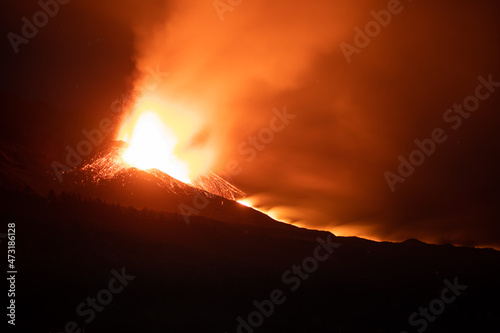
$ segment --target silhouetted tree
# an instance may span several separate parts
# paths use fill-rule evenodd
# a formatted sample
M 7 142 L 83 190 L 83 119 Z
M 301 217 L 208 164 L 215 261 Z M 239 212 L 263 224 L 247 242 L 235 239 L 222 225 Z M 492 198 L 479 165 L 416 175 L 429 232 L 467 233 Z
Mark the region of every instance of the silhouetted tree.
M 57 200 L 55 193 L 53 189 L 50 189 L 48 195 L 48 201 L 49 203 L 56 202 Z

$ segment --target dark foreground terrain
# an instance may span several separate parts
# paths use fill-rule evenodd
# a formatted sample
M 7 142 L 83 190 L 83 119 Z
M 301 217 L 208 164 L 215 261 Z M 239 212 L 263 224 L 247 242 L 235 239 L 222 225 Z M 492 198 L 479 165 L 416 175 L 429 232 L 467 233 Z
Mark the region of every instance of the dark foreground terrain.
M 500 253 L 491 249 L 462 248 L 449 245 L 428 245 L 412 239 L 402 243 L 375 242 L 356 238 L 335 237 L 330 233 L 297 228 L 277 222 L 261 214 L 245 215 L 249 208 L 241 206 L 243 217 L 233 223 L 192 216 L 188 225 L 180 215 L 131 208 L 68 194 L 42 196 L 27 190 L 2 189 L 0 198 L 3 220 L 16 225 L 16 331 L 25 332 L 317 332 L 500 332 L 500 316 Z M 2 239 L 2 252 L 6 251 L 6 241 Z

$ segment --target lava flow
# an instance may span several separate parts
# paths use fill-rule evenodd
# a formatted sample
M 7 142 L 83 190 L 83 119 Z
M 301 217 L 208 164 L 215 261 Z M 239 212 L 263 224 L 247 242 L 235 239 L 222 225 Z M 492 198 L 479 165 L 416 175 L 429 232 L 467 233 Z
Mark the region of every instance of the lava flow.
M 155 170 L 159 170 L 181 182 L 213 194 L 232 200 L 237 200 L 244 197 L 244 193 L 236 187 L 210 171 L 211 164 L 214 159 L 213 151 L 206 142 L 199 142 L 202 123 L 191 114 L 187 113 L 179 114 L 174 112 L 173 107 L 160 100 L 152 98 L 147 98 L 138 102 L 130 116 L 124 120 L 115 140 L 127 143 L 124 147 L 115 152 L 98 158 L 85 168 L 91 169 L 98 173 L 100 178 L 112 178 L 116 173 L 133 167 L 155 175 Z
M 124 120 L 118 133 L 117 140 L 127 142 L 129 146 L 123 154 L 123 160 L 130 165 L 142 170 L 157 169 L 185 183 L 191 184 L 197 176 L 207 172 L 210 168 L 214 157 L 213 151 L 205 144 L 193 144 L 193 139 L 200 135 L 203 123 L 201 119 L 182 109 L 182 113 L 177 110 L 176 106 L 170 105 L 158 99 L 147 97 L 138 102 L 130 116 Z
M 189 176 L 189 166 L 178 158 L 174 152 L 178 142 L 172 131 L 163 124 L 159 116 L 154 111 L 146 111 L 140 117 L 136 123 L 133 130 L 128 147 L 122 156 L 123 160 L 131 165 L 141 169 L 146 169 L 156 168 L 185 183 L 191 183 Z

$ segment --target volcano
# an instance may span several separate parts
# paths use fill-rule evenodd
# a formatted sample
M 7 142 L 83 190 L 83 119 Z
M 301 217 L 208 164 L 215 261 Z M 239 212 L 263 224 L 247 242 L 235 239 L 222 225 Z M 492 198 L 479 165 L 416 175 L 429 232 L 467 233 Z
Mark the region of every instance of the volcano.
M 7 1 L 2 12 L 2 83 L 0 87 L 0 248 L 4 281 L 3 332 L 108 333 L 118 332 L 237 333 L 397 333 L 500 332 L 500 209 L 500 158 L 500 78 L 498 1 L 265 1 L 218 0 L 88 1 L 41 0 L 37 1 Z
M 500 269 L 500 253 L 494 250 L 428 244 L 412 239 L 402 243 L 376 242 L 354 237 L 338 237 L 326 231 L 310 230 L 277 221 L 262 213 L 223 196 L 232 187 L 214 177 L 202 178 L 194 185 L 182 182 L 158 170 L 142 170 L 121 164 L 119 158 L 124 146 L 117 141 L 102 145 L 101 150 L 65 175 L 65 181 L 59 185 L 37 162 L 37 158 L 21 145 L 16 150 L 4 148 L 1 155 L 1 194 L 2 210 L 6 221 L 15 223 L 19 269 L 16 285 L 17 328 L 23 331 L 82 332 L 305 332 L 411 332 L 426 328 L 426 332 L 440 332 L 444 329 L 456 332 L 485 331 L 497 325 Z M 454 302 L 444 303 L 443 295 Z
M 223 179 L 212 173 L 198 176 L 192 184 L 185 183 L 157 169 L 140 170 L 125 163 L 121 158 L 126 146 L 123 142 L 111 142 L 103 147 L 101 151 L 87 161 L 82 167 L 76 168 L 67 173 L 66 178 L 67 183 L 65 192 L 93 199 L 99 199 L 109 203 L 125 205 L 138 209 L 150 209 L 156 211 L 176 214 L 188 224 L 192 215 L 206 217 L 232 223 L 255 225 L 281 229 L 291 229 L 290 225 L 277 221 L 258 211 L 240 204 L 235 201 L 244 196 L 242 192 Z

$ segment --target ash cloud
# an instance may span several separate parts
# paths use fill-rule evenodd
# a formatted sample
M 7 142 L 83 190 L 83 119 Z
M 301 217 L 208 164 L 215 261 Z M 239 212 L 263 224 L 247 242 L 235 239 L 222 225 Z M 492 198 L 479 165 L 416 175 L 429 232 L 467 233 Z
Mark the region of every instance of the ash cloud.
M 330 230 L 334 233 L 356 235 L 383 240 L 421 239 L 425 241 L 500 247 L 497 204 L 499 197 L 498 155 L 500 92 L 496 92 L 455 131 L 449 129 L 442 119 L 444 111 L 474 92 L 478 76 L 492 74 L 495 81 L 500 81 L 497 3 L 484 0 L 472 3 L 416 1 L 400 1 L 404 9 L 348 63 L 340 47 L 341 43 L 354 43 L 355 26 L 362 28 L 374 18 L 369 12 L 386 9 L 389 1 L 369 1 L 362 4 L 345 1 L 298 1 L 278 3 L 260 0 L 244 1 L 220 19 L 211 1 L 128 1 L 104 3 L 96 1 L 71 2 L 15 58 L 8 44 L 4 51 L 6 79 L 1 88 L 32 100 L 44 100 L 62 109 L 53 124 L 76 136 L 73 141 L 61 138 L 62 146 L 79 141 L 82 128 L 95 128 L 113 100 L 128 90 L 127 82 L 139 88 L 147 77 L 147 67 L 171 73 L 153 93 L 177 107 L 175 111 L 199 118 L 200 132 L 187 147 L 206 148 L 212 153 L 210 169 L 215 172 L 225 169 L 229 161 L 238 161 L 242 171 L 233 177 L 233 183 L 262 207 L 285 219 L 303 226 Z M 427 138 L 435 127 L 445 127 L 449 138 L 392 194 L 383 176 L 386 171 L 396 172 L 399 154 L 406 157 L 415 149 L 414 140 Z M 285 107 L 298 116 L 250 161 L 237 147 L 269 125 L 274 110 Z M 37 5 L 18 4 L 15 13 L 1 22 L 5 34 L 20 30 L 19 19 L 37 9 Z
M 459 131 L 448 131 L 449 139 L 392 194 L 383 177 L 384 171 L 397 169 L 399 155 L 407 156 L 414 148 L 413 140 L 429 137 L 432 129 L 443 125 L 442 113 L 474 90 L 477 76 L 492 73 L 500 80 L 498 61 L 499 44 L 493 32 L 498 30 L 488 1 L 472 4 L 412 2 L 402 1 L 403 10 L 358 54 L 353 54 L 351 63 L 347 62 L 339 46 L 341 42 L 354 43 L 354 26 L 362 27 L 373 18 L 369 11 L 387 9 L 387 2 L 377 1 L 354 5 L 346 1 L 271 3 L 267 1 L 246 1 L 226 13 L 222 23 L 210 2 L 179 2 L 172 3 L 165 21 L 137 31 L 136 63 L 138 69 L 158 64 L 173 75 L 157 91 L 162 95 L 190 106 L 205 123 L 209 143 L 217 155 L 212 170 L 223 170 L 227 161 L 237 160 L 243 171 L 234 177 L 235 184 L 251 195 L 260 206 L 276 211 L 279 216 L 304 226 L 361 235 L 376 239 L 401 240 L 412 237 L 433 242 L 498 246 L 500 237 L 493 221 L 498 220 L 496 208 L 498 178 L 493 171 L 499 165 L 491 158 L 499 152 L 493 143 L 499 139 L 491 123 L 497 122 L 500 93 L 485 103 Z M 273 109 L 285 106 L 298 117 L 249 163 L 238 150 L 238 145 L 267 126 Z

